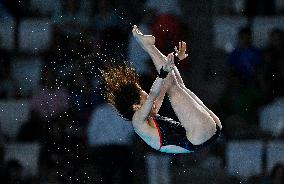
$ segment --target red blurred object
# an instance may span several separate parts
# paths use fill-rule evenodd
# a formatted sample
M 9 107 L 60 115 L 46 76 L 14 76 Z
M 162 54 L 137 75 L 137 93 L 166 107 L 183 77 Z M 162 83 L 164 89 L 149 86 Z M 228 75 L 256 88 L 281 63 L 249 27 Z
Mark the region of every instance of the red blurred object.
M 175 16 L 168 14 L 161 14 L 155 19 L 154 24 L 152 28 L 152 32 L 156 39 L 156 40 L 155 44 L 158 49 L 162 51 L 162 52 L 166 50 L 170 47 L 173 47 L 171 48 L 172 52 L 175 44 L 177 45 L 178 43 L 178 41 L 180 41 L 182 37 L 182 27 L 181 25 Z

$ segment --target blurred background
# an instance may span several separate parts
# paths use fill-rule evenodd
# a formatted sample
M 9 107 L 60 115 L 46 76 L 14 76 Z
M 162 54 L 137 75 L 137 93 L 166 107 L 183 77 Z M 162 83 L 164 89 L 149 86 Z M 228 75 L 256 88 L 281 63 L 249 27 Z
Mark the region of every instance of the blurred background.
M 251 184 L 284 184 L 284 100 L 283 96 L 284 62 L 284 43 L 283 39 L 284 21 L 284 0 L 91 0 L 0 0 L 0 7 L 0 181 L 4 184 L 86 183 L 181 184 L 189 183 L 206 184 L 246 183 Z M 100 93 L 100 81 L 97 76 L 98 68 L 104 68 L 110 63 L 126 60 L 131 61 L 139 74 L 143 88 L 148 91 L 157 74 L 149 57 L 139 46 L 131 35 L 131 27 L 136 24 L 145 34 L 153 34 L 156 38 L 156 45 L 165 55 L 173 51 L 174 46 L 181 40 L 187 41 L 189 57 L 178 66 L 185 83 L 220 119 L 223 125 L 222 135 L 216 143 L 196 153 L 176 155 L 159 153 L 148 146 L 134 133 L 131 124 L 120 118 L 111 106 L 105 103 Z M 166 98 L 160 114 L 169 117 L 176 118 Z

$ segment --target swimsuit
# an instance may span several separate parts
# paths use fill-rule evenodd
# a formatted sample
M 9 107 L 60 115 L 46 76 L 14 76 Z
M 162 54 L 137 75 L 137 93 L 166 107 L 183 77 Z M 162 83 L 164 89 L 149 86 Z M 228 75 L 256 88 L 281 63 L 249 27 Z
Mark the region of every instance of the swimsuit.
M 187 138 L 185 129 L 180 122 L 175 121 L 169 118 L 163 117 L 159 115 L 157 115 L 153 117 L 154 122 L 159 134 L 160 140 L 160 150 L 162 146 L 173 145 L 179 146 L 192 152 L 200 149 L 208 145 L 218 138 L 220 134 L 220 128 L 216 123 L 216 129 L 217 129 L 215 133 L 210 139 L 199 145 L 193 145 Z

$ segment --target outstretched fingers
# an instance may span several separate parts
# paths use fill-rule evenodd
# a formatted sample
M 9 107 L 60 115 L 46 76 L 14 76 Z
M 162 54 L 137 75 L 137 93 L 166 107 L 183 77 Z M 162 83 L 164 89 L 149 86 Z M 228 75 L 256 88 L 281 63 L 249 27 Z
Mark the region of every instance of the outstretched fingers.
M 187 47 L 186 42 L 182 41 L 181 51 L 184 53 L 186 52 Z M 185 59 L 188 55 L 189 54 L 185 54 Z
M 178 60 L 182 60 L 186 58 L 187 56 L 188 58 L 188 54 L 184 53 L 186 52 L 186 42 L 183 41 L 179 42 L 178 46 L 178 50 L 176 45 L 174 49 L 176 53 L 175 55 L 180 59 Z

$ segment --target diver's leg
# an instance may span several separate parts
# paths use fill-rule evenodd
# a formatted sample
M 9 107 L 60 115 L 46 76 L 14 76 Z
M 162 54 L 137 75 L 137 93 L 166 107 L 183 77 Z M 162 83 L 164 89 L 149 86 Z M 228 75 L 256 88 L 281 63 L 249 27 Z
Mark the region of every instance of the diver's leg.
M 204 104 L 195 94 L 183 85 L 180 85 L 181 88 L 187 92 L 187 94 L 188 94 L 201 106 L 208 112 L 215 122 L 219 127 L 221 129 L 222 129 L 222 125 L 221 122 L 217 116 L 209 109 Z
M 162 67 L 166 61 L 167 57 L 164 55 L 156 48 L 155 43 L 155 37 L 151 35 L 143 35 L 139 29 L 138 30 L 137 26 L 134 26 L 133 31 L 132 29 L 133 35 L 141 46 L 150 56 L 152 60 L 157 71 L 159 72 Z M 174 67 L 174 72 L 177 74 L 176 77 L 179 83 L 183 85 L 183 81 L 180 75 L 178 70 L 175 65 Z
M 185 90 L 188 94 L 189 95 L 201 106 L 207 111 L 214 120 L 221 130 L 222 128 L 222 127 L 221 123 L 219 119 L 211 110 L 207 108 L 201 100 L 191 91 L 184 85 L 183 81 L 179 72 L 176 66 L 173 68 L 174 74 L 175 78 L 176 76 L 177 81 L 181 88 Z
M 153 61 L 157 71 L 160 71 L 160 68 L 164 65 L 166 57 L 156 48 L 155 43 L 155 37 L 151 35 L 143 35 L 137 27 L 138 26 L 134 26 L 133 30 L 132 31 L 133 35 L 136 39 L 140 45 L 150 56 Z
M 216 124 L 214 120 L 209 113 L 192 98 L 178 83 L 174 75 L 172 78 L 174 84 L 168 89 L 168 93 L 172 107 L 180 122 L 185 128 L 187 133 L 187 137 L 189 141 L 196 145 L 200 144 L 206 141 L 214 135 L 216 131 Z

